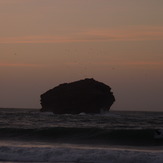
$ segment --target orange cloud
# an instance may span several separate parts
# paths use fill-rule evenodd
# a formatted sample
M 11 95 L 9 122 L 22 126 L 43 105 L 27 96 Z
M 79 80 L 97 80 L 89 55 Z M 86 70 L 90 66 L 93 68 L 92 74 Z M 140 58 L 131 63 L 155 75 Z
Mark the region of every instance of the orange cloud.
M 16 63 L 0 63 L 0 67 L 41 67 L 44 65 L 34 64 L 30 64 Z
M 136 61 L 138 62 L 134 61 L 136 62 L 128 62 L 125 64 L 132 65 L 153 65 L 154 66 L 155 65 L 159 65 L 163 66 L 163 61 Z
M 87 32 L 87 36 L 95 40 L 108 41 L 133 41 L 150 40 L 163 40 L 163 27 L 161 26 L 150 26 L 152 27 L 144 26 L 139 26 L 135 27 L 129 27 L 121 29 L 102 29 L 98 30 L 94 29 Z
M 130 27 L 124 27 L 120 29 L 89 29 L 82 31 L 74 32 L 65 32 L 65 34 L 59 35 L 48 35 L 32 36 L 12 37 L 6 37 L 0 38 L 0 43 L 48 43 L 54 43 L 73 42 L 87 42 L 106 41 L 133 41 L 152 40 L 163 40 L 163 27 L 161 26 L 136 26 Z

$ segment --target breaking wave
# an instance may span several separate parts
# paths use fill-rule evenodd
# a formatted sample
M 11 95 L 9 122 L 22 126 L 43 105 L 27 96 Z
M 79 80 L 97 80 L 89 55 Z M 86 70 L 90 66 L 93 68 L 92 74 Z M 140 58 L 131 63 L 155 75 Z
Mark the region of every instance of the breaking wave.
M 143 151 L 137 150 L 115 149 L 99 148 L 75 147 L 31 147 L 5 146 L 1 146 L 0 149 L 0 161 L 24 162 L 58 162 L 67 163 L 65 162 L 84 163 L 123 163 L 121 162 L 130 163 L 162 163 L 163 161 L 163 152 L 157 151 Z
M 38 140 L 42 140 L 68 142 L 85 143 L 106 144 L 104 143 L 111 144 L 129 145 L 142 146 L 159 146 L 163 145 L 163 143 L 162 130 L 148 129 L 111 129 L 89 128 L 75 128 L 67 127 L 69 128 L 61 127 L 53 127 L 51 128 L 27 129 L 19 128 L 0 128 L 0 138 L 11 139 L 20 139 L 31 140 L 33 139 Z

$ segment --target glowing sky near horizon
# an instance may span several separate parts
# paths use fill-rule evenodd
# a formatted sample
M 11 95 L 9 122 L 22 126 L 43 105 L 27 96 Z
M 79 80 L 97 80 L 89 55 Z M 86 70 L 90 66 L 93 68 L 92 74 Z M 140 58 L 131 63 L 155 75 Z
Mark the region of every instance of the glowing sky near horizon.
M 0 74 L 1 78 L 0 83 L 0 107 L 29 108 L 41 108 L 40 103 L 40 95 L 49 89 L 54 87 L 61 83 L 69 82 L 85 78 L 93 78 L 107 84 L 111 87 L 116 99 L 116 103 L 112 106 L 112 110 L 130 110 L 163 111 L 163 10 L 163 0 L 73 0 L 0 0 L 0 18 L 1 22 L 0 27 Z

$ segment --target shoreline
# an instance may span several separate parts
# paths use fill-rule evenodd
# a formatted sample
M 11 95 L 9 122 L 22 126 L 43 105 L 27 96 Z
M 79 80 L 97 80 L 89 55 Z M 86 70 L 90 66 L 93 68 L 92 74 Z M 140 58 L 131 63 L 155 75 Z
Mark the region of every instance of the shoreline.
M 95 143 L 85 143 L 79 142 L 81 143 L 73 142 L 60 142 L 62 141 L 57 142 L 51 141 L 53 142 L 48 141 L 44 141 L 28 140 L 21 140 L 15 139 L 17 140 L 11 140 L 4 139 L 0 140 L 0 148 L 3 147 L 13 147 L 28 148 L 32 147 L 33 148 L 67 148 L 74 149 L 72 148 L 83 149 L 98 149 L 115 150 L 119 150 L 144 151 L 148 152 L 155 151 L 155 152 L 162 151 L 163 149 L 163 145 L 153 146 L 155 145 L 147 145 L 149 146 L 141 145 L 131 145 L 113 144 Z

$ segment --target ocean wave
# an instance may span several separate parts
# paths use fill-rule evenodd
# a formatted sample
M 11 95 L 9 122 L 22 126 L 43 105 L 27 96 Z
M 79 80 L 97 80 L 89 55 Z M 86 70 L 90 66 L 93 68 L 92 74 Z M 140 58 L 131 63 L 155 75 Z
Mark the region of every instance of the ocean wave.
M 0 128 L 0 138 L 7 139 L 20 139 L 29 140 L 33 139 L 38 140 L 65 142 L 85 143 L 106 144 L 125 145 L 146 146 L 158 146 L 163 145 L 163 141 L 162 130 L 150 129 L 111 129 L 89 128 L 75 128 L 67 127 L 69 128 L 61 127 L 53 127 L 51 128 L 38 128 L 34 129 L 12 128 Z
M 1 146 L 0 149 L 0 161 L 24 162 L 64 162 L 85 163 L 119 163 L 123 162 L 128 163 L 141 163 L 139 162 L 148 163 L 162 163 L 163 161 L 163 152 L 159 151 L 151 151 L 131 150 L 117 149 L 97 148 L 93 148 L 85 147 L 87 148 L 75 147 L 29 147 L 7 146 Z

